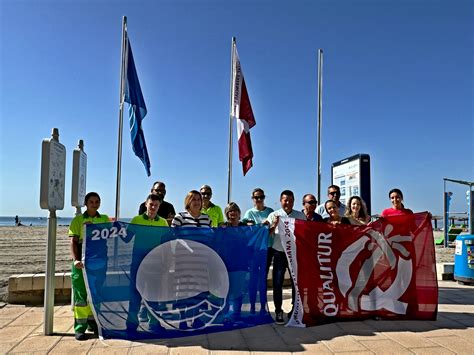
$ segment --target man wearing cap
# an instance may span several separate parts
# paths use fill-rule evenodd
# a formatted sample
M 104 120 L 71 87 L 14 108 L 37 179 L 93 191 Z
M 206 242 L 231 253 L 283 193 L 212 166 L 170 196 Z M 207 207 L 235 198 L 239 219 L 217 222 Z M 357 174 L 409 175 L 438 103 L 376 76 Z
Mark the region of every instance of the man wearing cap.
M 163 200 L 166 194 L 166 187 L 164 182 L 156 181 L 151 189 L 151 194 L 158 195 L 160 202 L 158 211 L 157 215 L 166 219 L 170 226 L 172 221 L 176 213 L 174 207 L 171 203 Z M 146 201 L 140 205 L 138 214 L 141 215 L 147 211 L 146 205 Z
M 341 194 L 339 186 L 335 185 L 330 185 L 328 188 L 328 200 L 331 200 L 335 202 L 338 207 L 339 213 L 340 216 L 344 216 L 346 205 L 345 205 L 339 201 Z M 316 213 L 317 213 L 323 217 L 323 219 L 329 217 L 329 215 L 326 211 L 325 207 L 325 203 L 321 202 L 321 203 L 316 209 Z
M 200 192 L 202 196 L 202 206 L 201 213 L 206 214 L 210 217 L 211 221 L 211 227 L 218 227 L 224 224 L 224 219 L 222 209 L 218 206 L 214 204 L 210 201 L 212 196 L 212 188 L 208 185 L 204 185 L 200 188 Z
M 313 221 L 322 222 L 323 220 L 322 216 L 319 214 L 315 212 L 317 204 L 317 200 L 315 196 L 311 194 L 304 194 L 302 202 L 303 206 L 303 210 L 302 211 L 305 215 L 308 221 Z

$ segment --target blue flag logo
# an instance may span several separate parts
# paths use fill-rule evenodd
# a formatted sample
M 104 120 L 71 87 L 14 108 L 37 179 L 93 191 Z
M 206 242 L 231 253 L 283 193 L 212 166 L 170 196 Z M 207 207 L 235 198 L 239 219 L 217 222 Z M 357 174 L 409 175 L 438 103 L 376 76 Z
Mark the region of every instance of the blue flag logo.
M 248 327 L 273 322 L 267 308 L 266 289 L 266 262 L 268 231 L 267 227 L 255 226 L 220 228 L 177 228 L 155 227 L 116 222 L 107 224 L 87 224 L 84 253 L 86 285 L 90 296 L 92 308 L 102 337 L 127 339 L 172 338 Z
M 137 157 L 143 162 L 148 176 L 151 176 L 150 168 L 151 166 L 142 128 L 142 122 L 146 115 L 147 111 L 140 85 L 134 61 L 132 50 L 129 40 L 127 36 L 126 67 L 126 72 L 125 95 L 124 101 L 129 104 L 129 118 L 132 148 Z

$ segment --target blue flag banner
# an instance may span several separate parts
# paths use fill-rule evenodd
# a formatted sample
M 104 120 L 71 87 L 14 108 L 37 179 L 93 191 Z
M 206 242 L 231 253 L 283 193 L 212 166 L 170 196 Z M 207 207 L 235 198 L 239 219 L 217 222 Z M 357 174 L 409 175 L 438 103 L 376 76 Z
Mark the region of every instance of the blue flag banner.
M 132 50 L 129 39 L 127 37 L 126 66 L 125 96 L 124 101 L 129 104 L 129 118 L 131 139 L 133 150 L 137 157 L 143 162 L 148 176 L 151 176 L 150 168 L 151 166 L 142 128 L 142 121 L 146 115 L 147 111 L 144 99 L 142 93 L 137 73 L 134 61 Z
M 267 308 L 266 289 L 266 264 L 268 229 L 262 226 L 252 226 L 217 228 L 179 228 L 155 227 L 116 222 L 105 224 L 87 224 L 83 258 L 85 266 L 85 278 L 92 309 L 99 327 L 99 335 L 106 339 L 114 338 L 135 340 L 144 339 L 181 337 L 248 327 L 274 322 Z

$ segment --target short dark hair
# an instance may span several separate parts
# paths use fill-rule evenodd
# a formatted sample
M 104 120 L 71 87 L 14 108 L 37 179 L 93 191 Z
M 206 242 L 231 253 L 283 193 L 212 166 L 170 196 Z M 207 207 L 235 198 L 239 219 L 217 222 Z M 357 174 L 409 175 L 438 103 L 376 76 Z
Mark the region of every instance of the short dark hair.
M 283 196 L 284 195 L 289 196 L 293 198 L 294 200 L 294 193 L 290 190 L 285 190 L 283 191 L 282 191 L 280 195 L 280 200 Z
M 317 202 L 318 202 L 316 197 L 312 194 L 310 193 L 308 193 L 304 195 L 302 199 L 303 206 L 305 202 L 306 201 L 304 201 L 307 196 L 313 196 L 315 199 L 317 204 Z
M 158 195 L 154 194 L 149 194 L 146 199 L 146 201 L 150 200 L 154 201 L 158 201 L 162 202 L 161 201 Z
M 256 192 L 260 192 L 260 193 L 264 194 L 264 193 L 263 189 L 259 188 L 255 188 L 252 192 L 252 198 Z
M 159 185 L 163 185 L 163 186 L 166 190 L 166 186 L 165 183 L 164 183 L 160 181 L 155 181 L 152 186 L 151 189 L 152 193 L 154 189 L 154 186 L 158 184 Z
M 99 194 L 96 192 L 90 192 L 86 194 L 84 200 L 84 204 L 86 205 L 88 201 L 91 197 L 97 197 L 99 199 L 99 203 L 101 200 Z
M 337 185 L 336 185 L 332 184 L 334 185 L 330 185 L 327 190 L 328 190 L 329 193 L 329 189 L 334 188 L 332 189 L 336 189 L 339 193 L 340 191 L 340 187 Z

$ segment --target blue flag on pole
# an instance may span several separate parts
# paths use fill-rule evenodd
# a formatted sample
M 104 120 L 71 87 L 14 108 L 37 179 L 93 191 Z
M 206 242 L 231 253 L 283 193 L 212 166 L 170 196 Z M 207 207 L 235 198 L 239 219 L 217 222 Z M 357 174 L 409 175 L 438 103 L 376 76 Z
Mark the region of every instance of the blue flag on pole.
M 127 38 L 126 67 L 125 96 L 124 101 L 129 104 L 129 116 L 131 139 L 133 150 L 137 157 L 143 162 L 148 176 L 151 176 L 150 168 L 151 166 L 142 128 L 142 122 L 147 113 L 147 111 L 134 62 L 133 55 L 129 39 Z
M 142 339 L 181 337 L 248 327 L 274 322 L 267 308 L 266 287 L 266 265 L 268 228 L 261 226 L 250 226 L 219 228 L 179 228 L 157 227 L 116 222 L 105 224 L 87 224 L 83 255 L 85 267 L 84 275 L 92 309 L 99 327 L 99 334 L 106 339 L 115 338 L 135 340 Z

